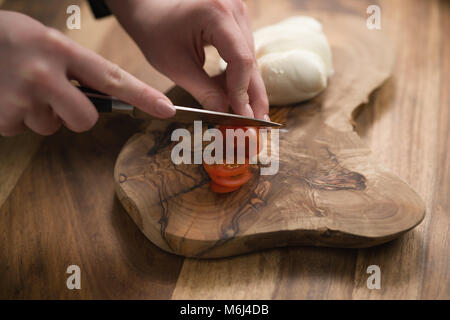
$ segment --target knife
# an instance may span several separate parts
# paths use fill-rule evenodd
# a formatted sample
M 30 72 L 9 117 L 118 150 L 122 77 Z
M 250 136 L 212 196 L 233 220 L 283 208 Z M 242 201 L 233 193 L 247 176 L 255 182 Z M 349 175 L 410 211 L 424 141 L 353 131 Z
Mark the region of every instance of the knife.
M 280 127 L 282 124 L 274 122 L 252 118 L 240 115 L 213 111 L 197 108 L 193 108 L 181 106 L 174 106 L 176 110 L 175 116 L 167 119 L 160 119 L 161 120 L 167 120 L 172 122 L 191 123 L 196 120 L 200 120 L 207 124 L 231 126 L 243 126 L 266 127 Z M 144 119 L 158 119 L 131 105 L 113 97 L 102 93 L 93 89 L 77 85 L 76 87 L 84 93 L 100 113 L 116 113 L 127 114 L 135 118 Z

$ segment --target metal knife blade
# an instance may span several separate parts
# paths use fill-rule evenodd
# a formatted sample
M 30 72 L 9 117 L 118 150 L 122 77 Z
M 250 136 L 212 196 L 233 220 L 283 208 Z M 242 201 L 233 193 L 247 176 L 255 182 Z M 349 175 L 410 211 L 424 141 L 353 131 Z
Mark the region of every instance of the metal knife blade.
M 282 124 L 274 122 L 257 119 L 252 118 L 240 115 L 219 112 L 203 109 L 180 106 L 175 106 L 176 112 L 175 116 L 167 119 L 168 121 L 186 123 L 192 123 L 193 121 L 200 120 L 204 123 L 208 124 L 230 126 L 242 126 L 265 127 L 280 127 Z M 136 108 L 133 111 L 133 116 L 137 118 L 149 118 L 150 116 Z
M 274 122 L 256 119 L 240 115 L 218 112 L 199 108 L 195 108 L 180 106 L 175 106 L 176 112 L 175 116 L 164 120 L 173 122 L 190 123 L 196 120 L 200 120 L 207 124 L 231 126 L 243 126 L 266 127 L 280 127 L 282 124 Z M 127 103 L 92 89 L 80 86 L 77 86 L 92 102 L 99 112 L 107 112 L 127 114 L 140 119 L 160 119 L 154 117 Z

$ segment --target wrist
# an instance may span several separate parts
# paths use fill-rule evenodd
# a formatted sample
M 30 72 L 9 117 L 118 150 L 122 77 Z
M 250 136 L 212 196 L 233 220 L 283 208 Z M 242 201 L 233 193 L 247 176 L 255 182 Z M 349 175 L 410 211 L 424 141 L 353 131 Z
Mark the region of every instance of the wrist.
M 150 24 L 152 22 L 155 10 L 154 1 L 149 0 L 145 1 L 141 0 L 105 0 L 105 2 L 125 30 L 129 33 L 131 37 L 137 40 L 149 30 Z
M 148 15 L 154 12 L 155 9 L 153 3 L 156 1 L 148 0 L 105 0 L 105 2 L 113 14 L 121 20 L 127 19 L 125 20 L 140 19 L 144 15 Z
M 147 53 L 150 45 L 154 42 L 153 36 L 157 30 L 160 32 L 165 18 L 166 20 L 168 6 L 164 5 L 164 1 L 158 0 L 106 0 L 106 3 L 121 25 L 145 54 Z
M 133 12 L 134 8 L 137 6 L 136 1 L 132 0 L 104 0 L 105 3 L 114 15 L 119 16 L 123 15 L 124 14 L 128 14 L 129 12 Z

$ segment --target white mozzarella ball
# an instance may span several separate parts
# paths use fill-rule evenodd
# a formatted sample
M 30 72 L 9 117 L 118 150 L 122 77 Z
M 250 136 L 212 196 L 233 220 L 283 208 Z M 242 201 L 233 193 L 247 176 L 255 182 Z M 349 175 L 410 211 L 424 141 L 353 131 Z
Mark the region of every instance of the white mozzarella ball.
M 300 102 L 314 97 L 326 88 L 328 79 L 333 73 L 331 49 L 327 39 L 322 30 L 322 25 L 315 18 L 304 16 L 295 16 L 286 19 L 276 24 L 264 27 L 254 32 L 255 52 L 261 74 L 267 91 L 270 105 L 279 105 Z M 226 70 L 226 64 L 222 59 L 219 64 L 222 70 Z

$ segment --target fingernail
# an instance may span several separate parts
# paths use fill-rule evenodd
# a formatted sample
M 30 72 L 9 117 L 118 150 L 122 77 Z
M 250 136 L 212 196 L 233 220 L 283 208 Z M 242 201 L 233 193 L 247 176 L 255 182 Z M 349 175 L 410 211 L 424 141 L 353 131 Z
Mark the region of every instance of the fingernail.
M 269 116 L 270 115 L 265 114 L 267 115 L 264 115 L 264 119 L 267 121 L 271 122 L 271 120 Z
M 162 118 L 167 118 L 171 117 L 175 115 L 176 111 L 175 107 L 168 101 L 164 99 L 158 99 L 155 104 L 156 106 L 156 110 L 157 116 L 161 117 Z

